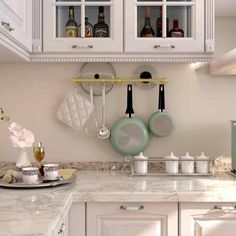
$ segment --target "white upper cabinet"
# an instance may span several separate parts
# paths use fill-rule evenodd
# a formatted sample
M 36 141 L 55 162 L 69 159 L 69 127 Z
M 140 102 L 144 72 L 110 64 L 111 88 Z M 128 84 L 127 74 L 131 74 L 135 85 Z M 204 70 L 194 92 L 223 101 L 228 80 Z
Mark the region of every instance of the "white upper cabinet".
M 94 61 L 104 60 L 109 61 L 164 61 L 168 62 L 177 61 L 181 62 L 206 61 L 211 57 L 214 50 L 214 0 L 74 0 L 70 1 L 62 0 L 43 0 L 43 53 L 48 54 L 45 59 L 63 57 L 63 53 L 67 55 L 63 58 L 68 61 L 68 57 L 75 58 L 82 61 L 87 59 Z M 104 35 L 104 26 L 108 28 Z M 52 56 L 53 53 L 59 53 L 55 56 Z
M 59 61 L 102 62 L 100 61 L 117 62 L 186 62 L 209 61 L 212 57 L 214 50 L 214 0 L 68 0 L 0 0 L 0 44 L 4 47 L 11 45 L 10 50 L 19 54 L 24 54 L 25 59 L 36 62 Z
M 32 0 L 0 0 L 0 33 L 1 33 L 6 36 L 11 40 L 12 40 L 30 52 L 31 51 L 32 39 Z
M 125 52 L 158 53 L 204 53 L 205 49 L 205 0 L 130 0 L 126 1 L 125 10 L 125 16 L 127 20 L 125 26 Z
M 44 0 L 43 8 L 44 52 L 87 53 L 106 53 L 123 52 L 123 1 L 119 0 L 73 0 L 69 2 L 65 0 Z
M 236 236 L 236 217 L 235 204 L 231 204 L 229 203 L 225 204 L 219 203 L 214 204 L 210 203 L 187 203 L 181 204 L 180 213 L 181 216 L 180 221 L 180 236 L 224 236 L 222 235 L 229 236 Z
M 133 203 L 88 203 L 87 212 L 87 236 L 178 236 L 178 218 L 177 204 L 173 203 L 164 204 L 162 203 L 147 203 L 143 204 Z

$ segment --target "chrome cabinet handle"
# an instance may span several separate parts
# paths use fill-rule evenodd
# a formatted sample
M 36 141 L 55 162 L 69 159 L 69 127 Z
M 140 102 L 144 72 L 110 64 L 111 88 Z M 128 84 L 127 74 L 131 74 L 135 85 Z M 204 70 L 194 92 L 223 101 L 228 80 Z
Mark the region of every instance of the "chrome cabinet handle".
M 154 45 L 155 50 L 156 49 L 161 48 L 168 48 L 175 49 L 175 46 L 173 45 Z
M 236 210 L 236 206 L 214 206 L 215 211 L 216 210 L 220 210 L 225 212 L 229 212 L 234 211 Z
M 65 229 L 65 227 L 66 227 L 64 223 L 63 222 L 59 231 L 58 230 L 58 235 L 64 233 Z
M 73 50 L 74 49 L 79 48 L 87 48 L 92 49 L 93 47 L 93 45 L 89 45 L 86 44 L 82 45 L 72 45 Z
M 10 23 L 5 22 L 1 21 L 1 25 L 6 29 L 11 32 L 12 31 L 15 29 L 12 27 L 11 27 Z
M 144 208 L 144 206 L 143 205 L 135 207 L 129 207 L 121 205 L 120 208 L 122 210 L 133 211 L 137 211 L 145 209 Z

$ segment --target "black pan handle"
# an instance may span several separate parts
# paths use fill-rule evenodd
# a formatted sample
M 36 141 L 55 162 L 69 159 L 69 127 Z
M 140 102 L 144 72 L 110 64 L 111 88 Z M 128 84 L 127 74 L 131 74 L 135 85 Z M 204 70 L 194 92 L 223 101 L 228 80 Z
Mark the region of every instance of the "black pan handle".
M 129 84 L 127 86 L 127 106 L 126 113 L 124 114 L 128 115 L 129 118 L 132 118 L 134 114 L 133 106 L 132 91 L 132 86 L 133 85 Z
M 163 112 L 165 109 L 165 97 L 164 84 L 160 84 L 159 87 L 159 98 L 158 107 L 159 111 Z
M 166 85 L 162 84 L 162 109 L 164 112 L 165 108 L 165 86 Z

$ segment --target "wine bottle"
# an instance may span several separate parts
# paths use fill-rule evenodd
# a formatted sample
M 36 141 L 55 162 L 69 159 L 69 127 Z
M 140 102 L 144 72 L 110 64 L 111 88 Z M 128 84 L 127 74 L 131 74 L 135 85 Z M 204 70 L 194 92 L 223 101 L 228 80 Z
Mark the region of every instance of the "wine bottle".
M 163 16 L 162 12 L 163 14 L 162 10 L 162 6 L 160 9 L 160 17 L 157 18 L 156 23 L 156 37 L 161 37 L 163 36 L 162 23 L 163 19 L 162 14 Z M 169 28 L 169 19 L 167 16 L 166 21 L 166 35 L 168 38 L 169 34 L 168 36 Z
M 109 37 L 109 27 L 105 22 L 104 8 L 103 6 L 99 6 L 98 11 L 98 21 L 94 26 L 94 37 Z
M 143 37 L 155 37 L 155 34 L 153 28 L 151 27 L 150 14 L 150 7 L 145 7 L 145 20 L 143 29 L 141 31 L 140 36 Z
M 90 24 L 87 16 L 85 18 L 85 37 L 93 37 L 93 27 L 91 23 Z M 81 25 L 80 23 L 78 30 L 78 37 L 81 37 Z
M 181 29 L 179 29 L 179 24 L 177 19 L 173 20 L 173 29 L 171 29 L 169 33 L 170 37 L 184 37 L 184 31 Z
M 75 7 L 71 6 L 69 8 L 69 18 L 65 25 L 65 37 L 78 37 L 78 26 L 76 20 L 75 22 L 74 13 L 74 8 Z

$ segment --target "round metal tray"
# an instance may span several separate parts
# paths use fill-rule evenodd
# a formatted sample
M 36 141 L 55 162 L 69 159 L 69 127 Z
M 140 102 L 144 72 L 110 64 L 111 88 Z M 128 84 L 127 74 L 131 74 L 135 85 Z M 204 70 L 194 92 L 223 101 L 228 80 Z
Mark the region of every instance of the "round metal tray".
M 15 188 L 28 189 L 37 188 L 52 187 L 73 183 L 75 182 L 76 177 L 74 174 L 70 179 L 66 180 L 61 180 L 61 179 L 54 181 L 47 182 L 43 182 L 43 180 L 38 180 L 40 181 L 36 184 L 26 184 L 22 182 L 23 183 L 9 183 L 11 184 L 3 183 L 4 182 L 0 181 L 0 187 L 9 188 Z

